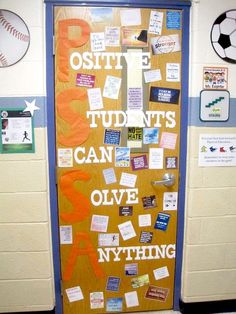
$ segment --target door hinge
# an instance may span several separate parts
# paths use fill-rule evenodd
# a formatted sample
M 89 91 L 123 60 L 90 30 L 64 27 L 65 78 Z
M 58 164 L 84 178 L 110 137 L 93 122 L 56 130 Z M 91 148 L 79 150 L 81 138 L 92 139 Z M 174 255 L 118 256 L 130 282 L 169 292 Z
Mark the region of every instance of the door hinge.
M 60 280 L 60 291 L 62 297 L 63 295 L 63 282 L 64 281 Z
M 53 43 L 53 48 L 52 46 L 53 50 L 53 57 L 55 54 L 55 36 L 54 34 L 52 39 Z

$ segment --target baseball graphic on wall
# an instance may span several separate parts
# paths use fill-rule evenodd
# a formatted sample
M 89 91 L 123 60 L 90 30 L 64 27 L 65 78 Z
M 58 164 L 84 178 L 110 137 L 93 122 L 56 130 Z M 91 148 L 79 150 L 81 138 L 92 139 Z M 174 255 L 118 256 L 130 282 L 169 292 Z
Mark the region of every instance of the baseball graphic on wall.
M 28 28 L 23 20 L 16 14 L 10 11 L 6 10 L 0 9 L 0 67 L 7 67 L 12 65 L 16 63 L 23 58 L 27 51 L 29 47 L 30 40 L 30 36 Z

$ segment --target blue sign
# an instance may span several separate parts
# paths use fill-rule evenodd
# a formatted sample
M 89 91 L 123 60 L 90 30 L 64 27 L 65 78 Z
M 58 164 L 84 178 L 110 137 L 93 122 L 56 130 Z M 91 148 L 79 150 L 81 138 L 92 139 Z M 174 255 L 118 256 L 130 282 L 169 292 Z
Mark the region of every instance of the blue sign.
M 167 229 L 170 217 L 170 215 L 168 214 L 163 213 L 159 213 L 156 220 L 154 228 L 159 230 L 166 231 Z
M 154 102 L 167 103 L 178 104 L 179 98 L 180 90 L 176 89 L 166 88 L 153 87 L 152 85 L 150 92 L 150 101 Z
M 166 18 L 166 28 L 169 29 L 174 29 L 178 30 L 181 29 L 181 13 L 178 11 L 167 11 Z
M 118 277 L 108 277 L 107 286 L 106 285 L 106 290 L 111 291 L 117 291 L 119 290 L 120 278 Z
M 120 136 L 121 132 L 119 130 L 105 129 L 104 144 L 115 145 L 119 145 L 120 143 Z

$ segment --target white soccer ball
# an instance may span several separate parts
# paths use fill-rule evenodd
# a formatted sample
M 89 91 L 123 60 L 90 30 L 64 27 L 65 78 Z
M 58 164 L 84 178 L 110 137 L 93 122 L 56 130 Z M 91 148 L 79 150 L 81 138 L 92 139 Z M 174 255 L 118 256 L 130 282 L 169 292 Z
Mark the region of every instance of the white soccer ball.
M 30 40 L 30 36 L 29 31 L 24 21 L 16 14 L 10 11 L 6 10 L 0 10 L 0 67 L 6 67 L 14 64 L 23 58 L 27 51 L 29 47 Z
M 232 63 L 236 63 L 236 10 L 230 10 L 222 14 L 217 18 L 213 24 L 211 32 L 211 42 L 213 47 L 215 51 L 224 61 Z

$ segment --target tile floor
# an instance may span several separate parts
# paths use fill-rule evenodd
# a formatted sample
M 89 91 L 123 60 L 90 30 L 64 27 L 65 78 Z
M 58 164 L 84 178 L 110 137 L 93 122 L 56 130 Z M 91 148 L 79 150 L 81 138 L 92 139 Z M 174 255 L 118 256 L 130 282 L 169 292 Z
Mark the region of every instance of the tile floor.
M 147 312 L 137 312 L 137 314 L 181 314 L 180 312 L 176 311 L 169 310 L 167 311 L 153 311 L 149 312 L 151 311 Z M 227 314 L 236 314 L 236 312 L 226 312 L 228 313 L 224 313 Z M 216 313 L 219 314 L 225 314 L 223 313 Z M 135 312 L 131 313 L 134 314 L 134 313 Z

